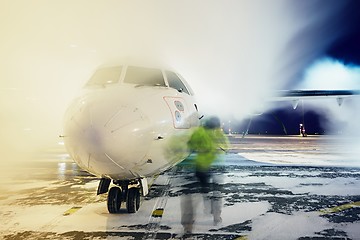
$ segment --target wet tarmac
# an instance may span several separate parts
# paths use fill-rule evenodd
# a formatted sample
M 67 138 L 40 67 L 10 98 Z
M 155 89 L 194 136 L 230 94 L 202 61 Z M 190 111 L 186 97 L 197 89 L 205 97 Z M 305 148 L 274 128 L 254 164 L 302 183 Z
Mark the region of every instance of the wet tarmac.
M 192 172 L 186 167 L 186 163 L 173 168 L 158 177 L 152 186 L 148 196 L 143 197 L 140 209 L 136 214 L 127 214 L 125 208 L 120 214 L 109 214 L 106 205 L 106 194 L 98 196 L 96 194 L 98 179 L 83 171 L 65 155 L 63 148 L 47 150 L 34 161 L 18 164 L 16 168 L 8 166 L 9 173 L 16 170 L 16 174 L 2 174 L 0 189 L 0 239 L 7 239 L 302 239 L 360 239 L 360 169 L 356 161 L 344 159 L 343 148 L 334 137 L 319 136 L 306 138 L 294 137 L 274 137 L 252 136 L 242 139 L 238 136 L 231 136 L 232 147 L 221 163 L 213 169 L 214 184 L 211 193 L 201 194 Z M 185 233 L 181 221 L 182 217 L 191 207 L 194 220 L 191 233 Z M 221 221 L 214 221 L 214 204 L 221 213 Z

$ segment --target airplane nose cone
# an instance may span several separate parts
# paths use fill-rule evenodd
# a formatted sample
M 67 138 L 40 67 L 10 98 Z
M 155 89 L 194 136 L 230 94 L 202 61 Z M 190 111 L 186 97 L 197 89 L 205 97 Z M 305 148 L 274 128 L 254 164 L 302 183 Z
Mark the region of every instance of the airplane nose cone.
M 150 122 L 144 113 L 137 107 L 130 105 L 116 106 L 102 102 L 93 102 L 92 104 L 84 103 L 72 108 L 65 122 L 65 143 L 71 155 L 80 166 L 97 175 L 106 173 L 112 175 L 116 171 L 125 171 L 125 169 L 132 169 L 135 165 L 140 164 L 147 160 L 146 156 L 153 137 L 149 132 L 151 132 Z
M 96 124 L 95 126 L 91 115 L 91 109 L 89 105 L 83 102 L 81 103 L 76 103 L 70 108 L 65 121 L 65 143 L 76 160 L 81 156 L 88 155 L 93 153 L 103 145 L 103 139 L 101 131 Z
M 87 144 L 87 148 L 90 149 L 92 149 L 100 147 L 102 144 L 102 137 L 100 131 L 91 125 L 88 126 L 88 127 L 84 129 L 83 142 L 85 142 Z

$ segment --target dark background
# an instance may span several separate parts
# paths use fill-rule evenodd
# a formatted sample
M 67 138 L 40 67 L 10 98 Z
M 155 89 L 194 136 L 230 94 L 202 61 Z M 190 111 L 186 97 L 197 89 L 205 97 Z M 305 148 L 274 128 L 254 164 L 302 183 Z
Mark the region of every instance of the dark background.
M 346 123 L 342 123 L 338 122 L 335 129 L 330 129 L 326 124 L 328 120 L 326 114 L 318 109 L 314 109 L 305 106 L 304 109 L 300 106 L 294 110 L 289 103 L 289 107 L 284 107 L 266 112 L 261 115 L 253 117 L 249 130 L 249 134 L 299 134 L 299 124 L 304 122 L 307 134 L 332 134 L 341 133 L 343 125 L 345 127 Z M 350 0 L 345 2 L 345 7 L 321 27 L 325 29 L 341 30 L 342 34 L 333 40 L 331 44 L 327 44 L 324 51 L 314 57 L 318 58 L 325 57 L 329 57 L 340 61 L 346 65 L 356 66 L 360 66 L 360 1 L 356 0 Z M 235 132 L 241 132 L 246 131 L 250 118 L 243 121 L 232 124 L 231 129 Z M 312 44 L 322 46 L 331 36 L 331 30 L 326 31 L 319 31 L 319 35 L 323 34 L 321 38 L 316 38 L 318 42 L 312 42 Z M 309 34 L 315 31 L 314 29 L 308 29 L 296 38 L 296 42 L 309 41 Z M 303 73 L 303 69 L 301 69 L 294 75 L 299 77 L 293 79 L 285 88 L 292 89 L 301 78 Z M 325 8 L 330 5 L 334 1 L 322 1 L 320 6 Z M 314 58 L 309 58 L 306 64 L 310 65 Z M 298 8 L 299 1 L 294 4 L 294 11 Z M 321 9 L 313 9 L 311 14 L 315 14 Z M 223 129 L 228 130 L 227 125 Z M 304 4 L 308 3 L 305 0 Z

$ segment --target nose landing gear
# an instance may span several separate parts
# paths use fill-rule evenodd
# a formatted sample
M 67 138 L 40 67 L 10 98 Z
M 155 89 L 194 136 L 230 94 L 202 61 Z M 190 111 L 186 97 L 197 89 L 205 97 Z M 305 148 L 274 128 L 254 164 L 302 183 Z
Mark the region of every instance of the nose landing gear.
M 107 202 L 107 206 L 109 213 L 119 213 L 121 210 L 121 203 L 126 201 L 126 208 L 128 213 L 135 213 L 139 210 L 140 206 L 140 194 L 141 188 L 143 193 L 147 193 L 147 184 L 145 179 L 139 179 L 141 180 L 125 181 L 113 181 L 113 183 L 118 186 L 111 187 L 108 193 Z M 111 180 L 103 178 L 100 182 L 98 190 L 98 194 L 106 193 L 109 187 Z M 144 183 L 146 186 L 143 187 Z

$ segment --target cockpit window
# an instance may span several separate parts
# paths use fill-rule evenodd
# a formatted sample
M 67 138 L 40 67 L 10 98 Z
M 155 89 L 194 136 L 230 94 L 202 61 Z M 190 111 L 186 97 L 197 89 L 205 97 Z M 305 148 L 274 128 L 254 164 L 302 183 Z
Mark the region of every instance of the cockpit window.
M 140 85 L 151 86 L 166 86 L 164 80 L 161 70 L 157 69 L 138 67 L 129 66 L 127 69 L 126 74 L 124 81 L 124 83 L 128 83 Z
M 122 69 L 122 66 L 119 66 L 115 67 L 110 67 L 98 69 L 93 75 L 88 82 L 87 81 L 86 87 L 97 86 L 105 86 L 105 85 L 117 83 L 119 81 Z
M 170 71 L 166 71 L 167 80 L 168 80 L 169 87 L 173 88 L 179 91 L 180 92 L 184 92 L 190 95 L 189 91 L 188 90 L 184 84 L 179 77 L 175 73 Z

